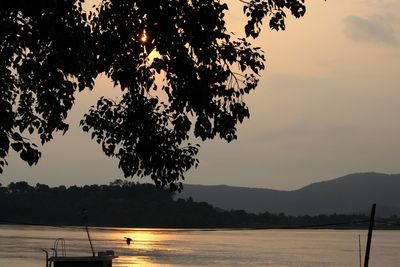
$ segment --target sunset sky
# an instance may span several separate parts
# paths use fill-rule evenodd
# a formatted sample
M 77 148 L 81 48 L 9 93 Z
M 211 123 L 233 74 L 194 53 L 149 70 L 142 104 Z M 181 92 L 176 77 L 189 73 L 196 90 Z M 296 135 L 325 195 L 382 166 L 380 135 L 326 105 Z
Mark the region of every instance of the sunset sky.
M 246 99 L 252 116 L 239 127 L 238 140 L 230 144 L 217 140 L 203 143 L 200 152 L 200 166 L 186 174 L 186 182 L 193 184 L 221 184 L 291 190 L 319 181 L 333 178 L 355 172 L 375 171 L 389 173 L 400 173 L 400 14 L 400 0 L 308 0 L 306 17 L 298 20 L 290 18 L 287 22 L 287 30 L 283 32 L 273 32 L 265 27 L 262 35 L 254 43 L 266 50 L 267 68 L 262 72 L 259 87 Z M 107 158 L 101 151 L 101 147 L 78 128 L 80 118 L 101 95 L 116 96 L 119 91 L 104 77 L 100 77 L 94 92 L 86 91 L 77 95 L 76 105 L 70 114 L 70 131 L 64 136 L 59 136 L 42 148 L 42 157 L 37 166 L 29 167 L 13 153 L 8 159 L 9 165 L 0 179 L 0 183 L 7 184 L 12 181 L 25 180 L 33 184 L 38 182 L 56 185 L 107 183 L 123 176 L 116 160 Z M 243 35 L 244 16 L 239 1 L 229 0 L 230 10 L 228 17 L 229 26 L 239 37 Z

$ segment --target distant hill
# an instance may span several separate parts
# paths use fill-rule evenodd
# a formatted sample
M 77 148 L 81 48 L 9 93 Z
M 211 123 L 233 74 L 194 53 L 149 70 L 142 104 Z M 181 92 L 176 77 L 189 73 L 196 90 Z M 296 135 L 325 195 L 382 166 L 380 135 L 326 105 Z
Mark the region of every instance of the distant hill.
M 288 215 L 307 215 L 331 214 L 335 213 L 342 214 L 369 214 L 372 203 L 377 203 L 377 214 L 381 216 L 390 216 L 395 214 L 400 215 L 400 174 L 395 174 L 391 175 L 371 172 L 372 173 L 360 173 L 352 174 L 331 180 L 312 184 L 297 190 L 291 191 L 283 191 L 268 189 L 237 187 L 222 185 L 210 186 L 185 184 L 183 192 L 175 197 L 180 198 L 185 198 L 192 197 L 194 201 L 202 201 L 207 202 L 215 206 L 226 210 L 239 209 L 254 213 L 261 213 L 267 211 L 271 213 L 284 213 Z

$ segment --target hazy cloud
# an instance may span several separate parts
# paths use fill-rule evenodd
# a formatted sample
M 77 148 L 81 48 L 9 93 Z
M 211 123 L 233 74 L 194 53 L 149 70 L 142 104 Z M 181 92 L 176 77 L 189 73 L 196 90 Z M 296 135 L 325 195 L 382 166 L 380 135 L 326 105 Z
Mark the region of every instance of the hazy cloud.
M 399 43 L 398 32 L 395 25 L 398 25 L 398 19 L 390 15 L 383 16 L 381 15 L 375 15 L 368 18 L 365 18 L 357 16 L 348 16 L 345 20 L 345 27 L 344 32 L 347 37 L 351 39 L 356 41 L 371 42 L 378 42 L 393 45 L 398 45 Z
M 364 0 L 363 4 L 364 3 L 365 3 L 370 6 L 374 8 L 386 9 L 391 8 L 397 8 L 400 6 L 400 2 L 397 0 Z

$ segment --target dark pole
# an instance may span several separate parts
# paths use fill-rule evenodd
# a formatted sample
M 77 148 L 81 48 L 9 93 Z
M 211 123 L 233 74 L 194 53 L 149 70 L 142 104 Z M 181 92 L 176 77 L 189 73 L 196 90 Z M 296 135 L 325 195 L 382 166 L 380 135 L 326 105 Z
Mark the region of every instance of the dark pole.
M 375 212 L 376 208 L 376 204 L 373 204 L 372 207 L 370 219 L 370 223 L 369 226 L 367 243 L 365 257 L 364 263 L 364 267 L 368 267 L 369 262 L 369 258 L 371 245 L 372 235 L 374 223 Z
M 94 249 L 92 243 L 91 237 L 90 236 L 88 227 L 86 222 L 87 216 L 87 214 L 86 209 L 82 209 L 82 216 L 84 221 L 85 227 L 86 232 L 88 237 L 91 249 L 93 257 L 95 257 L 95 254 Z
M 359 266 L 362 267 L 362 261 L 361 246 L 361 238 L 359 234 L 358 238 L 359 236 Z
M 46 254 L 46 267 L 49 267 L 48 255 L 48 251 L 47 251 L 44 249 L 41 250 Z
M 94 247 L 93 249 L 93 247 L 91 238 L 89 232 L 88 227 L 86 224 L 85 226 L 88 238 L 89 239 L 90 245 L 92 252 L 93 257 L 95 257 Z

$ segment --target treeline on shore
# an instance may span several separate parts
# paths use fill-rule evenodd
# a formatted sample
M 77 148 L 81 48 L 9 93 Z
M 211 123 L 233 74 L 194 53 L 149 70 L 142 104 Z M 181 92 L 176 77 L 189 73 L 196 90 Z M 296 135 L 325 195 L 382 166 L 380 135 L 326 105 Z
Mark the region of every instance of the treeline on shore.
M 83 216 L 89 226 L 142 227 L 173 228 L 320 228 L 357 228 L 364 229 L 368 227 L 368 216 L 362 215 L 341 215 L 337 214 L 313 216 L 287 216 L 283 214 L 272 214 L 268 212 L 257 214 L 248 213 L 242 210 L 222 210 L 204 202 L 196 202 L 191 199 L 175 199 L 174 194 L 156 187 L 151 184 L 141 184 L 123 180 L 116 180 L 108 185 L 63 186 L 53 187 L 43 184 L 30 185 L 26 182 L 13 182 L 6 186 L 0 185 L 0 223 L 7 224 L 74 225 L 78 226 L 84 224 Z M 400 229 L 400 218 L 396 216 L 376 219 L 376 229 Z M 84 209 L 86 215 L 81 214 Z

